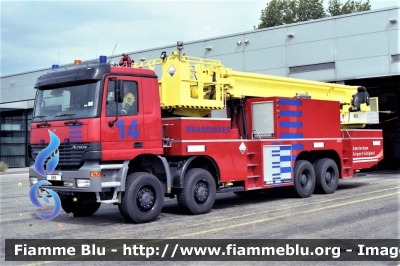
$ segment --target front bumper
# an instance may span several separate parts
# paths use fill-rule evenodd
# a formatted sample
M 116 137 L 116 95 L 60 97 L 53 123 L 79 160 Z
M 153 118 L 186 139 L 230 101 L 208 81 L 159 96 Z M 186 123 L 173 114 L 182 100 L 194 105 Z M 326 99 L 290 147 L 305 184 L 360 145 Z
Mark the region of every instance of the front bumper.
M 37 181 L 43 180 L 47 180 L 52 184 L 47 186 L 41 186 L 41 188 L 50 188 L 57 192 L 98 192 L 121 191 L 125 191 L 125 179 L 128 169 L 128 161 L 120 164 L 101 164 L 96 161 L 85 161 L 84 165 L 75 171 L 55 170 L 50 174 L 60 176 L 59 180 L 52 180 L 37 173 L 34 166 L 31 166 L 29 170 L 29 178 L 37 178 Z M 78 180 L 83 180 L 90 180 L 90 183 L 88 187 L 78 187 Z M 97 177 L 91 177 L 91 173 L 101 173 L 101 175 Z

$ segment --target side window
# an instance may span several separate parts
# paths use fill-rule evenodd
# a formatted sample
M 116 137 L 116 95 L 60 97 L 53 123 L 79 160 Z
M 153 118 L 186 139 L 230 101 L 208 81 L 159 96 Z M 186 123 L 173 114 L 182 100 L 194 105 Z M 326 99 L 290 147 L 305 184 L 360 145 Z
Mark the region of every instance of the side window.
M 123 94 L 124 96 L 121 110 L 120 111 L 120 115 L 136 115 L 137 113 L 137 84 L 136 82 L 128 81 L 124 81 L 123 84 Z
M 118 103 L 118 116 L 136 115 L 138 110 L 137 93 L 137 83 L 133 81 L 124 81 L 122 86 L 123 94 L 124 98 L 122 103 Z M 115 93 L 115 87 L 117 83 L 116 81 L 110 81 L 108 84 L 107 99 L 106 104 L 107 104 L 106 108 L 106 112 L 107 116 L 116 116 L 116 105 L 114 91 Z
M 116 81 L 111 81 L 111 79 L 108 83 L 107 97 L 106 102 L 106 115 L 109 116 L 115 116 L 116 114 L 116 107 L 114 91 L 116 85 Z

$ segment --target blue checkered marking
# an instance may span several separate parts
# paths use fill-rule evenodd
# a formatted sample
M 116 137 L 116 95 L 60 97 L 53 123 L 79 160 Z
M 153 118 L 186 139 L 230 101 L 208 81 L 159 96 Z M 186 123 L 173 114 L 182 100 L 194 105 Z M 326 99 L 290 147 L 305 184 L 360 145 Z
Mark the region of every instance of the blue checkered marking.
M 264 156 L 263 160 L 264 166 L 264 185 L 272 184 L 277 185 L 281 183 L 285 183 L 292 182 L 292 147 L 289 145 L 277 145 L 275 146 L 264 146 L 263 149 Z

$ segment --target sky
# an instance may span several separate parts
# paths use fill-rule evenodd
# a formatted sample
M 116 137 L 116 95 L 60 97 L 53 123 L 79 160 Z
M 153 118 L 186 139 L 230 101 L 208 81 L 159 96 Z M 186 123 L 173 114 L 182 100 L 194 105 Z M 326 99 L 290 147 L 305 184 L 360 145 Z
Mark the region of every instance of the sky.
M 0 0 L 1 33 L 0 46 L 1 54 L 0 58 L 1 66 L 0 76 L 4 76 L 49 68 L 54 64 L 64 65 L 73 63 L 76 58 L 84 61 L 97 58 L 101 55 L 111 56 L 115 47 L 114 55 L 173 45 L 178 41 L 189 42 L 221 36 L 246 32 L 254 29 L 260 22 L 261 10 L 265 8 L 269 0 L 256 1 L 218 0 L 209 1 L 191 0 L 172 1 L 168 0 L 160 1 L 147 0 L 121 1 L 8 1 Z M 387 7 L 400 6 L 400 0 L 370 0 L 371 9 L 378 9 Z M 326 6 L 329 0 L 324 0 Z

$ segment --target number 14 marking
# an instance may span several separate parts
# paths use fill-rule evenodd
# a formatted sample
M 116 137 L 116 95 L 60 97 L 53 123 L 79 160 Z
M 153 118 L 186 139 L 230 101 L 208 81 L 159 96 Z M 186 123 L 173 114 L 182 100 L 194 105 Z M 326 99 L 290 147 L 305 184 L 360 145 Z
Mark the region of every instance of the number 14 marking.
M 130 136 L 131 136 L 135 139 L 137 139 L 139 135 L 138 127 L 137 122 L 136 120 L 133 120 L 130 125 L 127 131 L 127 135 Z M 125 134 L 124 130 L 125 126 L 125 122 L 124 120 L 120 120 L 115 124 L 119 129 L 120 140 L 124 140 L 125 138 Z

